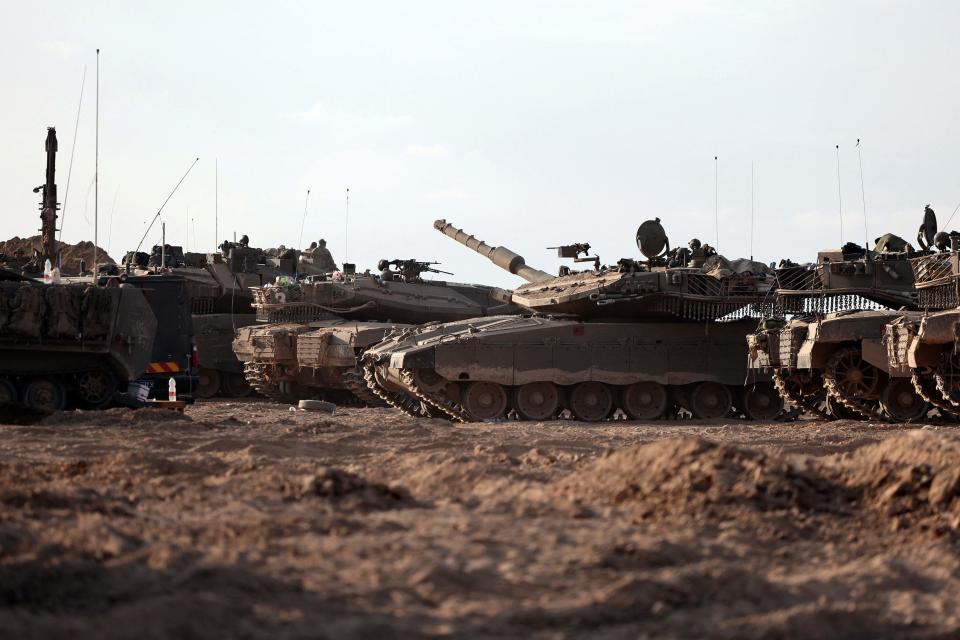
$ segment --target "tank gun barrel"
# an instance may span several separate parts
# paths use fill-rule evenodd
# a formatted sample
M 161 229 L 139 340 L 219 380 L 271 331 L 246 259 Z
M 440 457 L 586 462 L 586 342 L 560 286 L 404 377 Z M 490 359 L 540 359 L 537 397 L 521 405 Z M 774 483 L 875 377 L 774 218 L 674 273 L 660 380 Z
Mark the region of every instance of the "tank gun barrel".
M 555 278 L 550 274 L 527 265 L 524 258 L 520 255 L 503 246 L 493 247 L 447 222 L 443 219 L 434 221 L 434 228 L 451 238 L 485 257 L 499 267 L 511 273 L 519 276 L 528 282 L 533 283 L 549 280 Z

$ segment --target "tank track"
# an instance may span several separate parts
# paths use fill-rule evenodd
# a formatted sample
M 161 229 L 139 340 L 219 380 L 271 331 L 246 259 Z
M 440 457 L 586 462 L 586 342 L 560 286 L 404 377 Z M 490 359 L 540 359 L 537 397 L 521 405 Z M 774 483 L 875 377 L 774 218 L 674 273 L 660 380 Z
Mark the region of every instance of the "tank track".
M 835 376 L 835 370 L 839 357 L 844 351 L 839 349 L 829 360 L 822 376 L 824 386 L 830 396 L 853 413 L 866 419 L 884 422 L 889 422 L 889 419 L 884 414 L 869 406 L 869 404 L 862 399 L 846 397 L 840 390 L 837 384 Z
M 278 386 L 268 382 L 265 375 L 266 365 L 256 362 L 244 362 L 244 377 L 252 388 L 259 394 L 269 399 L 279 403 L 286 403 L 290 400 L 280 390 Z
M 400 374 L 402 382 L 411 392 L 415 397 L 429 406 L 434 408 L 440 412 L 442 416 L 457 422 L 464 423 L 471 421 L 470 417 L 460 406 L 439 394 L 426 392 L 416 384 L 412 371 L 408 369 L 403 369 Z
M 403 394 L 396 393 L 385 390 L 376 381 L 372 362 L 363 364 L 364 379 L 367 386 L 374 395 L 390 406 L 397 409 L 410 416 L 418 418 L 427 417 L 424 413 L 418 402 L 412 398 Z
M 367 385 L 366 381 L 361 373 L 355 369 L 344 373 L 342 379 L 347 388 L 360 402 L 364 406 L 382 408 L 391 406 L 387 402 L 375 394 Z
M 934 377 L 936 384 L 936 388 L 946 402 L 955 410 L 960 408 L 960 401 L 954 398 L 947 380 L 944 375 L 944 369 L 948 367 L 952 368 L 952 363 L 950 358 L 944 357 L 940 361 L 934 370 Z
M 773 371 L 773 377 L 774 385 L 776 389 L 784 399 L 800 407 L 805 411 L 809 412 L 824 420 L 835 420 L 834 416 L 818 407 L 815 403 L 813 397 L 805 397 L 800 393 L 794 393 L 789 387 L 785 378 L 781 375 L 779 371 Z
M 911 379 L 914 389 L 921 398 L 932 406 L 945 413 L 944 418 L 950 420 L 956 419 L 960 413 L 957 406 L 945 399 L 935 381 L 920 375 L 918 371 L 914 370 Z

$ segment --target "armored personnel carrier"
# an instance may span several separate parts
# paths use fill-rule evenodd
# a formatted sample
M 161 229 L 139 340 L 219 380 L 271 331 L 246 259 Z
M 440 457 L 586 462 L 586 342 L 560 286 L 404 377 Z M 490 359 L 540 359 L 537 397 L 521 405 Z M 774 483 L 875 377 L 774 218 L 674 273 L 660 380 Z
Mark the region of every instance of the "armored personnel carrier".
M 0 402 L 21 404 L 29 408 L 46 411 L 74 407 L 89 409 L 100 408 L 109 403 L 115 391 L 125 390 L 129 381 L 138 377 L 145 370 L 150 358 L 157 321 L 142 293 L 133 287 L 101 287 L 90 285 L 55 284 L 47 285 L 30 281 L 16 282 L 0 282 Z
M 793 315 L 789 320 L 769 321 L 748 339 L 752 367 L 772 371 L 778 390 L 785 399 L 821 417 L 854 417 L 879 420 L 906 421 L 918 419 L 926 415 L 930 407 L 924 396 L 917 393 L 908 369 L 891 365 L 884 341 L 888 323 L 912 325 L 922 317 L 923 300 L 914 275 L 916 251 L 901 240 L 889 234 L 878 239 L 873 252 L 849 244 L 844 250 L 821 252 L 816 264 L 804 266 L 786 264 L 777 270 L 776 308 L 781 317 Z M 929 210 L 918 237 L 923 253 L 929 252 L 936 229 L 935 218 Z
M 208 398 L 218 394 L 229 397 L 244 397 L 252 391 L 244 375 L 243 366 L 234 353 L 231 346 L 237 329 L 255 324 L 256 317 L 251 289 L 275 282 L 279 277 L 293 277 L 296 272 L 296 259 L 270 256 L 264 251 L 236 243 L 224 242 L 219 253 L 184 253 L 181 247 L 173 245 L 157 245 L 150 254 L 129 252 L 123 261 L 126 272 L 141 277 L 176 275 L 184 278 L 191 305 L 192 331 L 196 348 L 196 387 L 192 390 L 195 397 Z
M 379 273 L 337 273 L 330 276 L 312 277 L 302 281 L 280 279 L 275 284 L 253 289 L 259 324 L 239 328 L 233 346 L 235 354 L 244 363 L 247 380 L 261 394 L 286 402 L 314 396 L 337 402 L 356 402 L 378 405 L 387 401 L 419 411 L 419 404 L 401 396 L 384 398 L 371 392 L 363 379 L 358 366 L 358 356 L 392 332 L 409 324 L 516 312 L 517 308 L 509 303 L 509 292 L 487 286 L 423 279 L 425 272 L 442 273 L 429 263 L 412 260 L 381 260 Z
M 457 421 L 497 420 L 512 412 L 522 419 L 545 420 L 567 410 L 580 421 L 606 420 L 618 409 L 633 419 L 651 420 L 674 414 L 682 407 L 698 418 L 717 418 L 734 413 L 761 420 L 778 416 L 783 405 L 768 376 L 746 367 L 746 337 L 753 329 L 774 280 L 764 265 L 745 261 L 729 262 L 699 246 L 672 252 L 659 219 L 644 222 L 637 231 L 637 244 L 647 260 L 621 259 L 615 266 L 601 267 L 585 243 L 558 247 L 558 255 L 593 264 L 593 268 L 578 272 L 563 268 L 557 277 L 526 265 L 524 258 L 504 247 L 493 247 L 440 219 L 434 228 L 491 260 L 496 265 L 528 281 L 514 291 L 511 300 L 533 315 L 475 318 L 408 329 L 368 350 L 364 357 L 365 374 L 373 389 L 386 393 L 404 392 Z

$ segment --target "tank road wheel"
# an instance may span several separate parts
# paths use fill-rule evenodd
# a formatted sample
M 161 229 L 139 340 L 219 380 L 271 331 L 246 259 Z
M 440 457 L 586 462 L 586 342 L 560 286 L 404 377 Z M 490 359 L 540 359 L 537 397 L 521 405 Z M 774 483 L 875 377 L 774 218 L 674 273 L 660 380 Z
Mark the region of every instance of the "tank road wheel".
M 502 386 L 495 383 L 475 381 L 469 384 L 463 394 L 463 405 L 466 411 L 477 420 L 481 421 L 497 419 L 503 416 L 507 407 L 507 396 Z
M 881 406 L 888 417 L 897 422 L 908 422 L 922 418 L 928 410 L 928 405 L 916 392 L 910 378 L 892 378 L 884 390 L 881 399 Z
M 784 403 L 783 399 L 771 383 L 761 382 L 750 385 L 743 389 L 742 409 L 748 418 L 756 420 L 770 420 L 776 418 L 783 409 Z
M 655 382 L 646 381 L 632 384 L 623 390 L 623 409 L 634 420 L 652 420 L 660 418 L 666 409 L 668 402 L 668 393 L 664 386 Z
M 874 395 L 878 389 L 880 382 L 880 370 L 876 367 L 863 360 L 859 347 L 850 346 L 839 350 L 831 356 L 824 375 L 829 378 L 841 395 L 848 398 L 864 398 Z
M 53 411 L 62 410 L 65 406 L 65 393 L 62 384 L 58 381 L 45 378 L 34 378 L 27 383 L 23 393 L 23 402 L 28 408 L 40 411 Z
M 16 388 L 11 381 L 5 378 L 0 378 L 0 405 L 7 405 L 16 404 L 17 400 L 17 395 Z
M 94 370 L 80 375 L 76 381 L 77 395 L 85 408 L 98 409 L 106 405 L 111 399 L 116 386 L 114 379 L 108 372 L 101 370 Z
M 695 418 L 710 419 L 723 417 L 730 411 L 732 403 L 732 394 L 726 386 L 715 382 L 706 381 L 698 384 L 690 394 L 690 404 L 689 409 Z
M 558 411 L 560 404 L 560 396 L 556 385 L 550 382 L 542 381 L 529 383 L 519 387 L 515 392 L 514 405 L 521 418 L 527 420 L 546 420 L 552 418 Z
M 221 375 L 221 393 L 227 397 L 240 398 L 247 397 L 252 393 L 252 389 L 243 374 L 227 372 Z
M 575 418 L 582 421 L 593 422 L 603 420 L 610 414 L 613 404 L 612 393 L 607 385 L 597 382 L 583 382 L 575 386 L 569 397 L 569 407 Z
M 207 399 L 213 397 L 220 388 L 221 382 L 220 374 L 217 370 L 204 367 L 198 369 L 198 381 L 197 386 L 194 390 L 194 395 L 199 398 Z

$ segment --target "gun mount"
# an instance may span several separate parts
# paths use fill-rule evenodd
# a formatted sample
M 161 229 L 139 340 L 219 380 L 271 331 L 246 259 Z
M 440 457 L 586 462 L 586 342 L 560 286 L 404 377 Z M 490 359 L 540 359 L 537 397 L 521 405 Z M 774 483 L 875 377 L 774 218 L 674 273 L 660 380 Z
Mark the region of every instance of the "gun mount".
M 511 273 L 519 276 L 530 283 L 542 282 L 554 279 L 553 275 L 527 265 L 524 258 L 504 246 L 492 247 L 442 219 L 434 221 L 434 228 L 451 238 L 485 257 L 499 267 Z
M 420 261 L 413 259 L 395 259 L 391 260 L 381 259 L 378 263 L 378 269 L 380 270 L 382 278 L 387 281 L 394 281 L 399 280 L 408 283 L 413 283 L 420 282 L 423 273 L 435 273 L 449 275 L 454 275 L 453 273 L 433 268 L 433 265 L 442 264 L 438 262 Z M 390 271 L 391 266 L 395 267 L 397 271 Z

